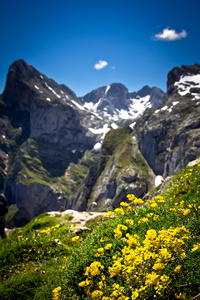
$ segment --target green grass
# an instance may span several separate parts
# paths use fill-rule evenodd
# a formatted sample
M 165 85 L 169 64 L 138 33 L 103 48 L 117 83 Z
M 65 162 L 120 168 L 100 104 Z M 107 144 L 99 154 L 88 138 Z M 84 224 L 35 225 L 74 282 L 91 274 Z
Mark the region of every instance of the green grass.
M 198 299 L 200 292 L 200 199 L 200 164 L 192 167 L 188 167 L 176 174 L 162 195 L 161 202 L 158 198 L 141 205 L 131 202 L 128 208 L 122 206 L 124 214 L 120 214 L 121 210 L 116 210 L 114 216 L 102 216 L 87 222 L 87 226 L 92 230 L 88 233 L 83 232 L 77 241 L 72 242 L 71 221 L 69 216 L 65 218 L 60 214 L 52 217 L 45 213 L 33 220 L 23 228 L 14 230 L 6 240 L 0 240 L 0 299 L 52 299 L 54 288 L 62 287 L 57 299 L 165 299 Z M 87 275 L 87 271 L 91 271 L 91 264 L 99 262 L 104 268 L 98 272 Z M 151 232 L 156 232 L 157 240 L 152 238 L 151 242 L 147 244 L 147 235 Z M 157 253 L 158 256 L 144 259 L 142 253 Z M 169 257 L 161 256 L 161 249 L 167 249 Z M 155 273 L 162 284 L 158 285 L 158 279 L 151 278 L 151 282 L 147 280 L 147 276 L 155 277 Z M 114 264 L 124 265 L 123 269 L 114 269 Z M 140 247 L 133 240 L 135 233 L 138 237 Z M 158 258 L 162 268 L 154 269 Z M 127 251 L 138 254 L 130 257 Z M 88 279 L 89 285 L 83 286 Z M 198 245 L 194 251 L 194 245 Z M 136 264 L 135 260 L 136 256 L 138 260 Z M 103 295 L 97 296 L 98 292 Z M 112 244 L 109 249 L 108 244 Z
M 196 166 L 187 168 L 177 174 L 177 175 L 171 182 L 167 190 L 163 193 L 164 203 L 160 203 L 154 208 L 149 205 L 144 205 L 143 207 L 126 211 L 124 215 L 118 215 L 103 222 L 92 231 L 86 238 L 70 260 L 67 266 L 68 271 L 62 284 L 63 290 L 63 295 L 68 295 L 68 299 L 74 296 L 74 299 L 91 299 L 95 296 L 91 293 L 100 290 L 105 297 L 110 297 L 114 290 L 113 285 L 115 283 L 124 288 L 122 293 L 115 297 L 112 299 L 118 299 L 119 295 L 131 298 L 132 292 L 142 286 L 134 278 L 134 272 L 127 274 L 121 271 L 116 275 L 112 277 L 109 271 L 114 262 L 113 255 L 119 256 L 117 257 L 124 259 L 123 252 L 127 232 L 131 235 L 138 234 L 140 242 L 142 246 L 148 230 L 154 229 L 157 233 L 163 229 L 170 230 L 170 226 L 175 229 L 183 226 L 190 231 L 187 234 L 188 239 L 184 240 L 184 243 L 179 250 L 173 252 L 172 260 L 164 261 L 165 267 L 163 274 L 169 277 L 169 282 L 163 290 L 157 292 L 153 285 L 147 288 L 145 292 L 140 292 L 140 296 L 134 299 L 175 299 L 180 296 L 180 299 L 192 299 L 200 294 L 200 272 L 199 270 L 200 258 L 199 254 L 200 248 L 196 251 L 192 251 L 194 245 L 200 242 L 200 202 L 199 198 L 200 188 L 200 166 Z M 84 287 L 77 285 L 81 282 L 85 282 L 87 276 L 84 275 L 87 269 L 95 261 L 99 262 L 105 267 L 99 275 L 90 275 L 90 279 L 94 283 Z M 118 238 L 114 236 L 114 231 L 119 223 L 125 225 L 129 228 L 122 233 L 122 237 Z M 154 271 L 152 268 L 154 261 L 148 260 L 148 267 L 143 260 L 143 265 L 146 271 L 150 273 Z M 106 288 L 100 289 L 99 285 L 102 280 L 102 275 L 105 275 Z M 148 221 L 143 223 L 138 222 L 152 213 L 156 220 L 148 216 Z M 95 256 L 100 248 L 104 248 L 104 254 L 99 256 Z M 134 225 L 127 226 L 126 219 L 130 219 L 134 221 Z M 135 270 L 136 278 L 142 282 L 142 276 L 139 276 L 139 271 Z M 110 251 L 106 251 L 105 246 L 109 243 L 113 244 Z M 179 265 L 181 265 L 181 272 L 177 273 L 173 270 Z M 186 253 L 186 257 L 181 259 L 181 253 Z M 101 238 L 107 237 L 107 241 L 101 242 Z M 190 213 L 185 215 L 186 210 L 190 208 Z M 177 238 L 181 241 L 181 235 Z M 143 277 L 143 284 L 146 282 Z M 95 299 L 102 299 L 100 296 Z M 196 208 L 192 205 L 196 204 Z
M 60 275 L 64 270 L 67 258 L 78 245 L 72 244 L 72 234 L 70 230 L 72 216 L 68 215 L 62 217 L 60 213 L 54 217 L 50 217 L 48 213 L 44 213 L 28 223 L 25 227 L 16 229 L 9 232 L 8 237 L 4 240 L 0 240 L 0 300 L 11 299 L 51 299 L 53 287 L 60 281 Z

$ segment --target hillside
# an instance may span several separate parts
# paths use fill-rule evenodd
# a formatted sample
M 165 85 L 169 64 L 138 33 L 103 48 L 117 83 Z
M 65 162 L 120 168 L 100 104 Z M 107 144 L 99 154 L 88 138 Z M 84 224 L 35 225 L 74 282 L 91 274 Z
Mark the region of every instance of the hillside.
M 200 248 L 200 216 L 199 212 L 200 206 L 200 164 L 197 162 L 178 172 L 171 181 L 162 184 L 167 186 L 164 191 L 160 185 L 156 190 L 156 196 L 145 201 L 130 194 L 120 204 L 118 208 L 86 223 L 87 229 L 80 231 L 73 223 L 73 216 L 57 212 L 51 215 L 47 213 L 41 215 L 22 228 L 9 232 L 7 240 L 0 240 L 0 300 L 27 299 L 132 299 L 197 299 L 200 295 L 200 274 L 199 270 L 200 258 L 199 254 Z M 129 204 L 125 203 L 128 197 Z M 163 190 L 162 194 L 158 193 Z

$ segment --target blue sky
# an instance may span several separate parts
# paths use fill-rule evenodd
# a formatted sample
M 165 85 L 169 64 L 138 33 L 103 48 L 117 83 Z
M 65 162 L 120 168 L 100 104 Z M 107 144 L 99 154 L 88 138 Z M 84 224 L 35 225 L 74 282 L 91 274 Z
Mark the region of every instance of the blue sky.
M 47 0 L 17 0 L 1 0 L 0 7 L 0 94 L 4 90 L 9 65 L 14 61 L 21 58 L 47 76 L 59 83 L 63 83 L 73 90 L 78 96 L 82 96 L 96 88 L 118 82 L 124 84 L 130 92 L 137 91 L 145 85 L 161 87 L 166 92 L 167 74 L 174 66 L 189 65 L 200 62 L 200 20 L 199 16 L 200 6 L 200 0 L 172 0 L 165 1 L 157 0 Z

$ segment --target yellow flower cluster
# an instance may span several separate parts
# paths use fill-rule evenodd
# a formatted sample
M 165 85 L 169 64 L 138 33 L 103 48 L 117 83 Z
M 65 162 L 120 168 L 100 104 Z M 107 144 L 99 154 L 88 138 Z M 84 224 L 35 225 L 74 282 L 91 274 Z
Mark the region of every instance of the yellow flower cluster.
M 94 261 L 94 263 L 93 261 L 89 267 L 88 266 L 85 273 L 86 274 L 84 275 L 89 277 L 90 275 L 95 276 L 100 275 L 102 269 L 103 271 L 104 267 L 99 261 Z
M 158 203 L 165 203 L 163 196 L 162 196 L 158 195 L 160 196 L 155 196 L 155 201 L 156 199 Z
M 200 249 L 200 243 L 196 243 L 198 244 L 194 244 L 192 250 L 192 252 L 196 251 Z
M 126 207 L 128 207 L 130 205 L 126 202 L 121 202 L 120 205 Z
M 147 216 L 147 218 L 152 219 L 154 221 L 156 221 L 159 217 L 159 216 L 153 213 L 148 213 Z
M 165 203 L 165 201 L 163 197 L 164 196 L 155 196 L 155 198 L 154 196 L 155 200 L 151 200 L 149 199 L 147 200 L 147 204 L 151 205 L 149 206 L 153 208 L 154 208 L 158 206 L 158 204 L 160 204 L 161 202 L 161 204 Z
M 148 218 L 144 217 L 142 218 L 138 221 L 139 224 L 148 222 Z
M 107 237 L 103 237 L 105 238 L 102 238 L 101 237 L 100 242 L 105 242 L 109 240 L 109 238 Z
M 92 262 L 85 272 L 86 279 L 78 284 L 85 288 L 88 299 L 92 298 L 106 300 L 122 300 L 147 299 L 152 296 L 164 299 L 165 292 L 171 284 L 173 276 L 176 277 L 181 270 L 183 260 L 187 258 L 185 241 L 189 238 L 190 232 L 184 226 L 159 230 L 151 229 L 147 230 L 144 239 L 136 234 L 129 234 L 130 226 L 136 223 L 149 225 L 148 221 L 156 221 L 160 216 L 154 213 L 148 213 L 145 217 L 135 211 L 136 216 L 138 216 L 138 221 L 134 221 L 123 216 L 130 207 L 126 202 L 120 202 L 121 207 L 114 210 L 116 214 L 120 214 L 126 225 L 119 223 L 114 231 L 114 237 L 122 241 L 120 249 L 115 247 L 115 254 L 111 257 L 108 265 L 107 261 L 106 250 L 112 249 L 113 245 L 110 243 L 105 243 L 104 247 L 98 248 L 95 257 L 99 257 L 99 261 Z M 187 208 L 183 200 L 176 204 L 174 209 L 186 217 L 193 210 L 198 208 L 194 200 Z M 146 202 L 152 207 L 156 207 L 166 202 L 162 196 L 157 196 L 152 200 Z M 126 196 L 134 205 L 143 204 L 143 199 L 137 199 L 134 195 L 130 194 Z M 173 296 L 178 299 L 186 299 L 186 293 L 180 293 Z M 200 250 L 200 243 L 193 244 L 192 252 Z M 100 239 L 101 243 L 106 242 L 110 239 L 106 237 Z M 107 212 L 110 216 L 114 214 Z M 134 206 L 130 209 L 133 210 Z
M 111 216 L 115 215 L 114 214 L 114 212 L 113 211 L 109 211 L 103 215 L 106 217 Z
M 129 228 L 127 226 L 120 224 L 118 224 L 116 229 L 114 231 L 115 235 L 114 236 L 120 239 L 122 236 L 122 231 L 121 230 L 127 231 L 126 230 Z
M 116 283 L 115 282 L 112 286 L 113 290 L 112 294 L 109 296 L 115 299 L 119 299 L 119 296 L 121 299 L 125 299 L 125 296 L 123 294 L 124 287 L 123 287 Z
M 103 294 L 103 292 L 99 290 L 96 290 L 91 294 L 92 298 L 98 298 L 102 296 Z
M 115 212 L 120 215 L 124 215 L 124 211 L 122 207 L 118 208 L 117 209 L 116 207 Z
M 58 287 L 54 289 L 53 292 L 53 296 L 52 300 L 59 300 L 59 299 L 61 295 L 61 287 Z
M 174 262 L 182 260 L 186 258 L 186 254 L 184 250 L 185 241 L 188 237 L 189 231 L 183 226 L 181 227 L 158 230 L 152 229 L 147 230 L 145 237 L 142 241 L 137 234 L 132 235 L 127 232 L 123 240 L 125 244 L 121 251 L 118 251 L 112 258 L 112 263 L 105 272 L 109 272 L 110 278 L 116 277 L 116 283 L 113 284 L 109 296 L 104 294 L 107 286 L 105 275 L 102 275 L 102 271 L 104 267 L 100 262 L 94 261 L 85 271 L 86 280 L 79 283 L 79 286 L 87 287 L 89 295 L 93 298 L 108 300 L 123 299 L 142 299 L 148 296 L 148 290 L 149 288 L 160 296 L 163 295 L 165 290 L 169 285 L 171 281 L 170 277 L 165 274 L 166 266 L 170 263 L 174 268 L 174 274 L 178 273 L 181 269 L 181 265 L 174 266 Z M 114 230 L 115 237 L 122 237 L 122 231 L 127 231 L 128 227 L 122 224 L 118 224 L 117 229 Z M 99 248 L 97 253 L 104 253 L 105 248 L 110 249 L 113 244 L 108 244 L 103 248 Z M 117 278 L 123 278 L 125 282 L 126 288 L 117 283 Z M 96 279 L 100 275 L 100 280 L 98 284 L 93 281 L 94 275 Z M 128 287 L 131 298 L 126 296 L 127 288 Z M 194 245 L 194 249 L 200 248 L 200 244 Z
M 127 239 L 125 240 L 128 245 L 123 248 L 120 254 L 114 257 L 113 264 L 109 269 L 110 277 L 119 276 L 123 276 L 130 285 L 130 278 L 134 278 L 132 283 L 136 282 L 141 286 L 132 293 L 132 299 L 135 299 L 140 296 L 144 296 L 145 290 L 150 287 L 159 292 L 160 293 L 166 289 L 170 282 L 170 278 L 165 273 L 165 268 L 168 263 L 172 263 L 177 260 L 184 259 L 186 256 L 183 246 L 184 246 L 184 240 L 188 238 L 188 231 L 184 226 L 179 228 L 173 228 L 171 227 L 167 230 L 164 229 L 158 232 L 153 229 L 148 230 L 141 246 L 138 235 L 133 236 L 126 234 Z M 178 265 L 173 272 L 178 272 L 182 265 Z
M 133 202 L 135 204 L 143 204 L 144 202 L 141 198 L 137 198 L 136 196 L 132 194 L 128 194 L 127 196 L 128 200 Z
M 121 207 L 115 209 L 113 213 L 113 211 L 109 211 L 103 215 L 106 217 L 113 216 L 115 215 L 115 213 L 119 215 L 123 215 L 122 216 L 126 213 L 125 212 L 123 208 L 123 206 L 126 210 L 127 211 L 131 211 L 133 210 L 131 206 L 126 202 L 121 202 L 120 205 Z M 128 200 L 132 202 L 134 205 L 139 204 L 144 204 L 144 201 L 142 199 L 134 197 L 136 196 L 132 194 L 128 194 L 127 196 Z M 127 224 L 133 225 L 133 222 L 132 219 L 130 223 L 129 224 L 127 220 Z
M 110 244 L 112 243 L 108 244 L 105 246 L 105 250 L 110 250 L 112 248 L 112 244 Z
M 50 233 L 51 231 L 60 227 L 60 224 L 56 224 L 58 225 L 53 226 L 50 228 L 45 229 L 38 231 L 41 233 Z
M 74 236 L 73 238 L 72 236 L 72 241 L 78 243 L 82 241 L 84 241 L 82 240 L 84 239 L 79 236 Z
M 196 214 L 197 216 L 199 215 L 199 211 L 200 207 L 197 207 L 196 202 L 195 200 L 191 201 L 193 202 L 189 204 L 188 207 L 185 207 L 186 205 L 184 201 L 183 200 L 179 202 L 181 203 L 176 202 L 175 205 L 177 207 L 171 208 L 170 207 L 170 211 L 172 211 L 177 215 L 181 215 L 186 216 L 192 213 L 192 212 Z
M 134 225 L 134 221 L 131 219 L 126 219 L 125 222 L 130 225 Z

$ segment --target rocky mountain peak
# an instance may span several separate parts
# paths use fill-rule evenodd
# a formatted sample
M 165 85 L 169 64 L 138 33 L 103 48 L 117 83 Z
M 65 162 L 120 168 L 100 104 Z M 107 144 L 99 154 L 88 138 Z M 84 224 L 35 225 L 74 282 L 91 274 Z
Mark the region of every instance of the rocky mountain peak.
M 47 77 L 43 74 L 38 71 L 32 66 L 27 64 L 24 60 L 21 59 L 14 62 L 10 67 L 8 72 L 6 86 L 3 95 L 3 99 L 10 107 L 14 104 L 19 105 L 21 110 L 23 106 L 23 108 L 28 111 L 32 103 L 33 95 L 44 99 L 50 102 L 62 102 L 66 102 L 72 99 L 76 99 L 76 96 L 74 92 L 64 85 L 59 85 L 53 80 Z M 24 99 L 28 100 L 28 103 L 23 103 Z
M 149 107 L 158 108 L 163 101 L 164 93 L 161 89 L 155 87 L 151 88 L 147 85 L 137 92 L 130 93 L 124 85 L 120 83 L 114 83 L 94 90 L 83 97 L 78 99 L 83 107 L 93 112 L 100 114 L 104 118 L 117 121 L 118 122 L 125 119 L 136 119 L 143 113 L 145 109 Z
M 186 80 L 186 81 L 182 86 L 182 88 L 191 82 L 195 82 L 196 85 L 195 78 L 199 73 L 200 75 L 200 64 L 196 63 L 193 65 L 183 65 L 180 67 L 176 67 L 171 70 L 168 74 L 167 83 L 167 91 L 168 95 L 172 94 L 173 92 L 177 90 L 178 83 L 179 83 L 182 78 L 187 77 Z

